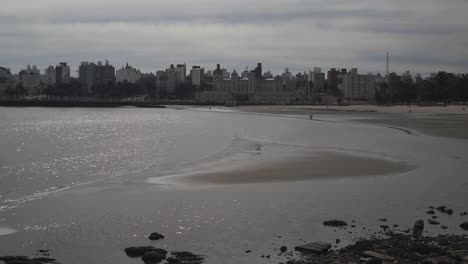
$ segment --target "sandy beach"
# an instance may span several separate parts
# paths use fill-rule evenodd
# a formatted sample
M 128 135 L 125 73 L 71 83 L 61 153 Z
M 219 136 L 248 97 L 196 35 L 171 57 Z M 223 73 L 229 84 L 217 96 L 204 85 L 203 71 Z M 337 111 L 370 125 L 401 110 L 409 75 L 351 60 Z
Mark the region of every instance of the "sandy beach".
M 190 185 L 197 184 L 239 184 L 269 182 L 277 182 L 300 181 L 321 178 L 352 177 L 397 174 L 406 172 L 415 168 L 407 163 L 375 158 L 350 155 L 342 153 L 326 152 L 316 152 L 306 156 L 302 156 L 290 157 L 279 160 L 270 160 L 259 162 L 253 165 L 247 166 L 239 166 L 233 169 L 224 169 L 219 171 L 197 172 L 180 175 L 172 175 L 165 177 L 157 177 L 150 180 L 150 182 L 157 183 L 163 182 L 168 183 L 181 183 Z
M 310 111 L 317 113 L 318 112 L 337 112 L 360 113 L 374 113 L 397 114 L 406 114 L 410 112 L 416 114 L 445 114 L 468 115 L 468 106 L 464 105 L 430 106 L 406 105 L 398 105 L 386 106 L 374 105 L 368 104 L 370 105 L 346 105 L 342 106 L 338 105 L 300 105 L 278 106 L 243 106 L 239 107 L 242 111 L 263 112 L 285 113 L 293 111 L 303 113 Z
M 239 107 L 239 111 L 246 112 L 279 115 L 297 115 L 307 117 L 313 114 L 314 120 L 319 120 L 325 119 L 330 122 L 329 116 L 333 115 L 335 120 L 345 121 L 378 125 L 389 127 L 409 129 L 424 134 L 434 136 L 461 139 L 468 139 L 468 111 L 466 106 L 460 105 L 436 106 L 418 106 L 414 105 L 410 106 L 405 105 L 393 106 L 361 105 L 352 105 L 348 106 L 251 106 Z

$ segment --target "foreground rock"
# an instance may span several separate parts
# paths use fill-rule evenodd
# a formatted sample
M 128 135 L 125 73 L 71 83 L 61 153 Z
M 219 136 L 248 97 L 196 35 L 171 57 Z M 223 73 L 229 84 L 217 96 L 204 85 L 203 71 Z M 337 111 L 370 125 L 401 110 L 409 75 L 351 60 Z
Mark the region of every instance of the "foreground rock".
M 347 223 L 344 221 L 335 219 L 333 220 L 324 221 L 323 223 L 325 226 L 340 227 L 347 226 Z
M 422 220 L 418 220 L 414 223 L 413 230 L 413 236 L 421 236 L 423 231 L 424 231 L 424 221 Z
M 468 222 L 465 222 L 461 224 L 460 223 L 460 227 L 464 230 L 468 231 Z
M 56 259 L 50 258 L 40 257 L 32 258 L 25 256 L 0 256 L 0 261 L 6 262 L 4 263 L 7 264 L 38 264 L 53 263 L 57 264 Z
M 187 251 L 173 251 L 172 250 L 171 255 L 173 255 L 165 260 L 169 263 L 191 264 L 200 264 L 204 262 L 204 256 L 200 255 L 197 255 Z
M 321 255 L 311 254 L 304 255 L 301 260 L 291 260 L 285 263 L 292 264 L 312 264 L 331 263 L 335 264 L 346 263 L 401 263 L 410 264 L 414 263 L 435 264 L 467 264 L 462 261 L 468 260 L 468 238 L 464 236 L 452 235 L 440 235 L 436 237 L 422 237 L 414 238 L 414 236 L 405 234 L 393 234 L 384 238 L 376 238 L 358 241 L 354 244 L 346 247 L 340 250 Z
M 146 254 L 144 253 L 151 252 L 157 252 L 158 254 L 165 255 L 167 254 L 167 250 L 163 249 L 159 249 L 152 246 L 141 246 L 139 247 L 129 247 L 124 249 L 124 250 L 128 257 L 135 258 L 141 257 Z
M 330 243 L 320 242 L 313 242 L 315 243 L 310 243 L 298 246 L 295 247 L 295 250 L 298 251 L 305 253 L 322 254 L 327 253 L 331 247 L 331 245 Z
M 164 239 L 165 237 L 165 236 L 159 233 L 155 232 L 154 232 L 150 234 L 148 238 L 151 240 L 157 240 Z

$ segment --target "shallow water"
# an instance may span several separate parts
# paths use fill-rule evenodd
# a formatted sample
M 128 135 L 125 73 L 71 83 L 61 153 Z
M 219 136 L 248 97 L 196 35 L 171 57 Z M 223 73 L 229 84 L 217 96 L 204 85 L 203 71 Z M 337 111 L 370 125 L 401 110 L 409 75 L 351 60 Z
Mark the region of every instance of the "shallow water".
M 286 245 L 290 248 L 305 241 L 331 241 L 341 238 L 344 243 L 363 233 L 362 226 L 378 229 L 377 218 L 386 217 L 392 223 L 408 227 L 418 218 L 424 218 L 427 205 L 448 205 L 456 211 L 454 216 L 441 216 L 439 220 L 450 228 L 446 231 L 441 231 L 439 226 L 428 226 L 429 232 L 459 232 L 459 210 L 467 210 L 468 179 L 465 175 L 468 168 L 468 141 L 405 133 L 399 130 L 371 125 L 321 121 L 298 117 L 283 117 L 230 112 L 124 108 L 106 109 L 0 108 L 0 163 L 0 227 L 14 229 L 18 232 L 0 237 L 0 255 L 15 254 L 32 255 L 39 248 L 50 248 L 56 251 L 52 254 L 65 263 L 140 263 L 126 257 L 122 248 L 139 245 L 153 245 L 175 250 L 187 250 L 207 255 L 207 263 L 266 263 L 284 261 L 283 257 L 276 256 L 278 246 Z M 185 184 L 150 184 L 147 179 L 168 175 L 232 167 L 271 160 L 278 157 L 278 151 L 266 151 L 272 146 L 282 146 L 283 150 L 302 148 L 329 150 L 352 155 L 407 162 L 416 169 L 404 173 L 380 176 L 321 178 L 297 182 L 269 182 L 229 185 L 205 186 Z M 353 234 L 323 227 L 321 222 L 330 218 L 355 219 L 357 227 Z M 145 235 L 154 231 L 166 234 L 166 239 L 158 242 L 149 242 Z M 272 254 L 270 261 L 259 257 L 263 254 Z M 249 255 L 244 252 L 248 249 L 254 250 Z

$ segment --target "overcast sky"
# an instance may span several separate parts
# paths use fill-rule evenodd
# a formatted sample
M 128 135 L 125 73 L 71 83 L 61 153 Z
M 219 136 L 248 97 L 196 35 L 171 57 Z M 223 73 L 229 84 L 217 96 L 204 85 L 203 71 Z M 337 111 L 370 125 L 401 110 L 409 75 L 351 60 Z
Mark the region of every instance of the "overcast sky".
M 386 51 L 390 51 L 390 70 L 400 73 L 406 70 L 424 74 L 440 70 L 468 73 L 468 0 L 329 0 L 325 1 L 309 0 L 95 0 L 0 0 L 0 66 L 9 67 L 15 72 L 29 64 L 39 65 L 42 73 L 46 65 L 54 65 L 61 61 L 67 61 L 75 72 L 81 61 L 94 61 L 108 59 L 117 69 L 127 62 L 145 72 L 151 72 L 168 67 L 172 63 L 186 63 L 190 67 L 195 64 L 212 70 L 218 62 L 231 72 L 233 68 L 241 71 L 247 66 L 251 69 L 259 62 L 263 62 L 263 69 L 279 73 L 286 67 L 295 72 L 319 67 L 326 69 L 333 67 L 358 67 L 360 72 L 385 72 Z

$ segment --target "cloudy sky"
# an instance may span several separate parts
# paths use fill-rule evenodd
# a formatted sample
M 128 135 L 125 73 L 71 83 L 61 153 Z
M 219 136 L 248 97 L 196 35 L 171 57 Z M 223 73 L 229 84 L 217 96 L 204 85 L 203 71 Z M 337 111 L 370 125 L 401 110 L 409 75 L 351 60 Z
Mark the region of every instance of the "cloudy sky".
M 251 68 L 258 62 L 263 62 L 264 69 L 279 73 L 286 67 L 295 72 L 318 67 L 325 69 L 332 67 L 358 67 L 361 72 L 384 72 L 386 52 L 390 52 L 390 70 L 400 73 L 408 69 L 415 73 L 425 74 L 439 70 L 468 73 L 468 0 L 462 0 L 266 0 L 66 0 L 0 0 L 0 66 L 9 67 L 15 72 L 29 64 L 37 64 L 42 70 L 48 65 L 54 65 L 61 61 L 67 61 L 75 71 L 81 61 L 109 60 L 115 67 L 120 67 L 127 62 L 147 72 L 165 68 L 172 63 L 186 63 L 190 66 L 196 64 L 212 70 L 217 62 L 229 70 Z

